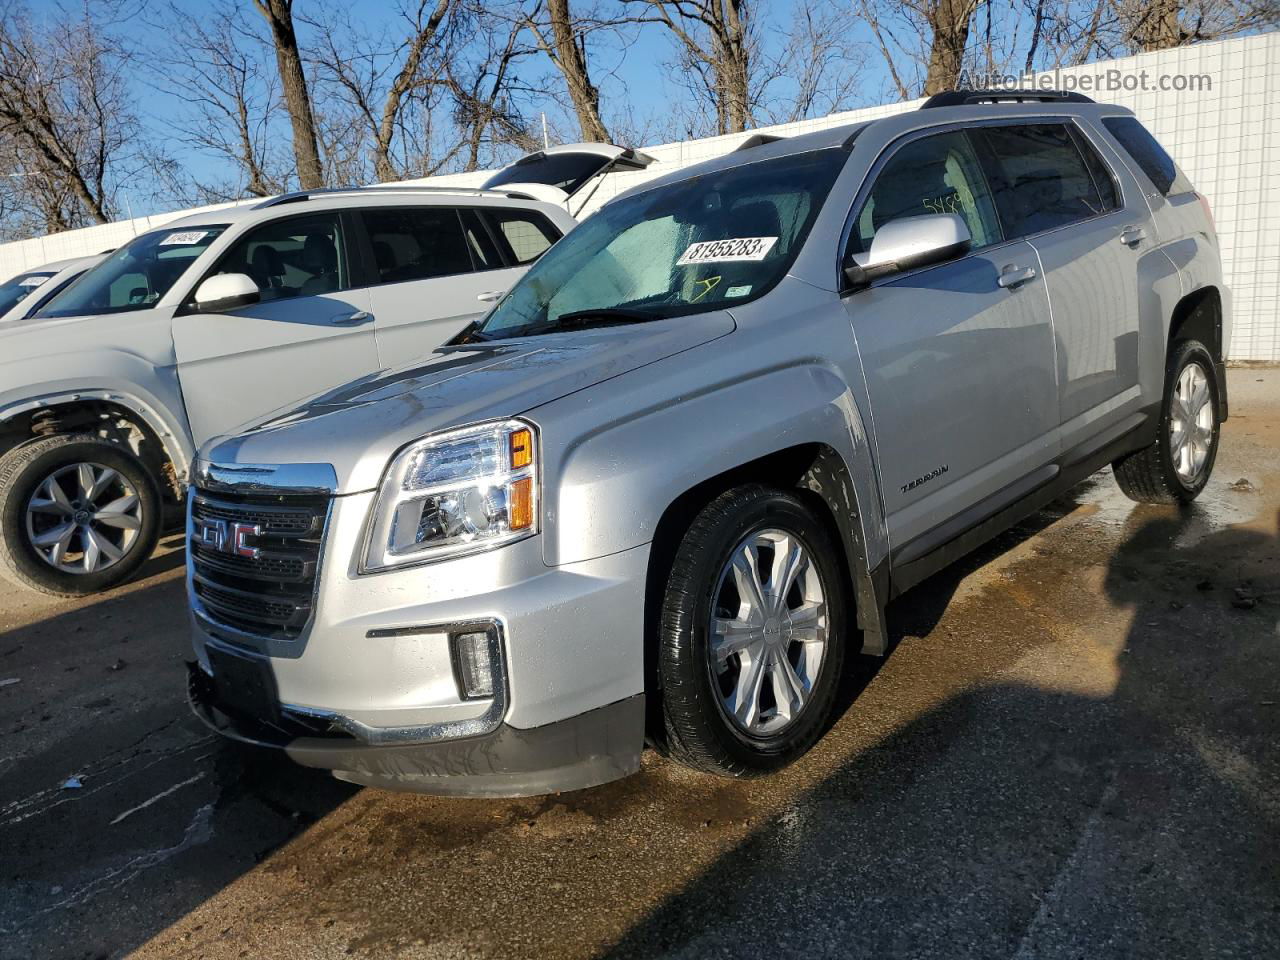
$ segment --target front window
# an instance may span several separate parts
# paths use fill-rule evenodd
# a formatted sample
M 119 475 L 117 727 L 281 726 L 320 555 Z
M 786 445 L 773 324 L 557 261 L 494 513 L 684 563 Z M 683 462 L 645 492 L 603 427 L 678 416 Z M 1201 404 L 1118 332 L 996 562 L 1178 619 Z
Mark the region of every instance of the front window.
M 346 245 L 338 213 L 329 212 L 288 218 L 269 222 L 248 232 L 232 245 L 215 269 L 218 274 L 241 273 L 250 277 L 259 288 L 261 301 L 266 302 L 305 296 L 316 296 L 348 289 L 351 285 L 347 261 Z
M 959 131 L 926 136 L 909 142 L 892 156 L 878 175 L 851 231 L 849 253 L 867 253 L 876 232 L 887 223 L 895 219 L 942 213 L 953 213 L 963 217 L 975 250 L 1001 241 L 1000 230 L 993 203 L 977 157 L 967 136 Z
M 47 281 L 53 274 L 49 272 L 40 272 L 36 271 L 19 274 L 0 286 L 0 316 L 6 313 Z
M 833 148 L 740 165 L 700 175 L 608 204 L 550 249 L 470 336 L 481 340 L 538 334 L 564 328 L 569 321 L 634 322 L 721 309 L 757 298 L 777 283 L 791 266 L 849 153 Z
M 153 307 L 170 289 L 187 269 L 225 229 L 226 224 L 157 230 L 140 236 L 117 251 L 51 300 L 37 315 L 47 317 L 62 317 L 122 312 Z

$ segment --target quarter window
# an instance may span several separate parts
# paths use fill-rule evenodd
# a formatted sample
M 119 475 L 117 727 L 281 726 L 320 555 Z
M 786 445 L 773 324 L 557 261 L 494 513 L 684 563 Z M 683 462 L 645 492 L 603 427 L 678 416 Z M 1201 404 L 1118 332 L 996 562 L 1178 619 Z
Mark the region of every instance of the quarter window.
M 272 221 L 252 230 L 232 246 L 217 268 L 216 273 L 245 273 L 258 285 L 263 302 L 306 296 L 321 295 L 347 289 L 351 287 L 345 238 L 337 214 L 325 213 Z
M 1135 117 L 1109 117 L 1102 120 L 1103 125 L 1115 138 L 1161 193 L 1166 196 L 1188 192 L 1193 188 L 1178 170 L 1173 160 L 1149 131 Z
M 924 137 L 907 143 L 894 154 L 877 176 L 851 233 L 848 253 L 866 253 L 875 234 L 884 224 L 896 219 L 939 213 L 956 213 L 964 219 L 975 249 L 1000 242 L 1001 234 L 991 195 L 972 145 L 967 136 L 957 131 Z
M 362 215 L 368 233 L 380 283 L 393 283 L 434 278 L 472 272 L 474 268 L 457 210 L 450 207 L 403 208 L 363 211 Z
M 974 133 L 984 140 L 991 153 L 990 180 L 1006 235 L 1010 239 L 1038 233 L 1099 215 L 1107 209 L 1086 163 L 1065 124 L 1021 124 L 1008 126 L 978 128 Z
M 539 258 L 559 237 L 559 233 L 543 216 L 525 211 L 485 209 L 484 214 L 493 226 L 495 235 L 500 243 L 508 247 L 511 262 L 515 264 L 528 264 Z

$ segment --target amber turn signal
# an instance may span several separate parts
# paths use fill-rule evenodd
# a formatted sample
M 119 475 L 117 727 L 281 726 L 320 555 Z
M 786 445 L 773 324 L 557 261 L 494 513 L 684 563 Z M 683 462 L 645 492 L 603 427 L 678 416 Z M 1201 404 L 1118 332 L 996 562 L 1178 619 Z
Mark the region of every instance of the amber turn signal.
M 530 465 L 532 461 L 532 440 L 530 431 L 526 429 L 521 429 L 510 434 L 509 444 L 510 456 L 510 467 L 516 470 Z
M 510 529 L 514 530 L 527 529 L 533 525 L 533 477 L 523 477 L 510 484 L 509 503 Z

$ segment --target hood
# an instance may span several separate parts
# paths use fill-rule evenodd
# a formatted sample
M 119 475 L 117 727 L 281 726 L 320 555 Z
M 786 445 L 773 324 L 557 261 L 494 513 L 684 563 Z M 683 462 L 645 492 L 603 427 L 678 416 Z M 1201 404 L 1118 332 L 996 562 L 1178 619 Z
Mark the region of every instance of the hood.
M 392 455 L 406 444 L 434 432 L 485 420 L 516 416 L 567 395 L 706 343 L 734 331 L 734 322 L 728 312 L 715 312 L 633 325 L 578 331 L 440 349 L 413 364 L 374 374 L 315 397 L 302 406 L 273 415 L 233 437 L 214 438 L 205 445 L 200 458 L 221 465 L 331 464 L 336 472 L 339 494 L 374 489 Z
M 88 314 L 69 317 L 34 316 L 7 320 L 0 327 L 0 365 L 14 361 L 54 356 L 75 350 L 86 350 L 102 348 L 116 348 L 129 342 L 127 338 L 137 324 L 149 324 L 158 313 L 154 310 L 124 311 L 108 315 Z M 110 323 L 99 323 L 105 317 L 109 317 Z M 167 320 L 167 313 L 160 318 Z

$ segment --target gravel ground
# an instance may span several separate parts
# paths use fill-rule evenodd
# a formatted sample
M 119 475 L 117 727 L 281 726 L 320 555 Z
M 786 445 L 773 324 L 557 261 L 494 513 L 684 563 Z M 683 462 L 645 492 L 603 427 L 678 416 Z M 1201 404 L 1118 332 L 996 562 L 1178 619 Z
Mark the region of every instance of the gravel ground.
M 184 709 L 182 661 L 187 652 L 179 544 L 170 543 L 136 582 L 109 595 L 74 604 L 0 587 L 0 958 L 235 957 L 759 956 L 1093 958 L 1280 957 L 1280 418 L 1280 369 L 1233 369 L 1232 410 L 1216 472 L 1203 499 L 1189 511 L 1132 505 L 1118 494 L 1107 471 L 964 562 L 898 599 L 889 616 L 898 643 L 888 660 L 859 663 L 847 677 L 844 714 L 813 754 L 769 781 L 726 782 L 690 774 L 650 754 L 638 776 L 591 791 L 520 801 L 450 800 L 359 790 L 270 756 L 211 739 Z

